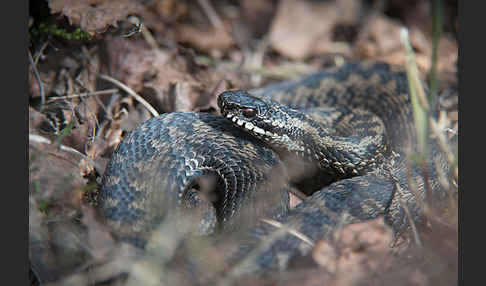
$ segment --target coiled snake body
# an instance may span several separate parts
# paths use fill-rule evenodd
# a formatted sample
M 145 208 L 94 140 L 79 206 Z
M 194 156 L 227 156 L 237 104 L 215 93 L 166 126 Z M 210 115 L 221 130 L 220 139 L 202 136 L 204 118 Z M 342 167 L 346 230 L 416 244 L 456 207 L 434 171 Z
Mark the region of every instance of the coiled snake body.
M 130 132 L 113 154 L 103 177 L 101 192 L 101 208 L 109 224 L 114 227 L 120 236 L 142 247 L 153 229 L 166 219 L 175 219 L 176 210 L 199 211 L 198 232 L 211 233 L 221 226 L 235 224 L 234 217 L 242 211 L 252 207 L 255 201 L 261 200 L 259 194 L 278 194 L 276 200 L 268 202 L 269 216 L 313 240 L 321 238 L 340 225 L 382 216 L 398 231 L 406 229 L 409 221 L 402 207 L 405 203 L 413 219 L 420 219 L 421 213 L 415 198 L 408 190 L 404 159 L 405 149 L 414 146 L 412 114 L 406 74 L 399 68 L 377 62 L 355 62 L 308 76 L 296 81 L 286 82 L 250 92 L 228 91 L 217 97 L 222 116 L 200 113 L 170 113 L 148 120 Z M 286 267 L 294 256 L 308 252 L 310 248 L 304 241 L 284 231 L 277 234 L 274 226 L 262 224 L 251 231 L 250 240 L 238 251 L 248 273 Z M 287 190 L 292 185 L 311 195 L 295 208 L 287 212 Z M 201 179 L 208 176 L 215 178 L 212 192 L 204 194 Z M 411 175 L 418 183 L 421 197 L 425 196 L 418 171 L 412 168 Z M 294 163 L 306 169 L 294 176 L 290 166 Z M 438 184 L 432 182 L 432 194 L 442 196 Z M 432 179 L 437 169 L 431 168 L 430 172 Z

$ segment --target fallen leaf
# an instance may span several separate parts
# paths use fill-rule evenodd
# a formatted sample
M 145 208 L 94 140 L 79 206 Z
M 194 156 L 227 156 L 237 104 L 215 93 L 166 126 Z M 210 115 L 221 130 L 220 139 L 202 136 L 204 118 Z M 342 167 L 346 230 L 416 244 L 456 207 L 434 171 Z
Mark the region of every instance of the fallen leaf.
M 178 42 L 193 45 L 201 51 L 210 52 L 213 50 L 227 50 L 233 46 L 234 42 L 230 35 L 226 30 L 224 26 L 219 28 L 212 27 L 212 26 L 205 29 L 200 28 L 193 25 L 186 25 L 182 24 L 177 26 L 177 38 Z
M 352 25 L 357 23 L 361 6 L 360 2 L 355 0 L 331 1 L 307 1 L 285 0 L 279 2 L 278 10 L 272 23 L 269 36 L 271 47 L 283 55 L 292 59 L 302 59 L 313 54 L 339 53 L 349 55 L 351 51 L 349 47 L 342 43 L 335 42 L 332 40 L 334 28 L 339 24 L 348 25 Z
M 269 38 L 271 47 L 283 55 L 293 59 L 301 59 L 309 55 L 312 51 L 317 39 L 330 41 L 332 28 L 335 22 L 338 17 L 335 6 L 326 2 L 318 3 L 312 3 L 308 1 L 282 0 L 279 5 L 274 19 L 271 26 Z
M 317 242 L 312 254 L 315 262 L 335 275 L 336 279 L 332 285 L 352 285 L 364 277 L 369 277 L 370 273 L 378 270 L 386 264 L 386 258 L 389 253 L 389 246 L 393 239 L 391 229 L 385 225 L 382 218 L 369 221 L 350 225 L 334 233 L 332 241 L 321 240 Z
M 61 13 L 67 17 L 71 25 L 79 26 L 84 31 L 93 35 L 97 32 L 104 30 L 110 25 L 115 27 L 117 26 L 116 21 L 125 20 L 128 15 L 137 13 L 141 8 L 141 7 L 138 1 L 123 0 L 116 1 L 102 0 L 86 0 L 82 1 L 72 0 L 50 0 L 49 3 L 50 10 L 54 13 Z
M 128 41 L 118 38 L 112 38 L 108 37 L 106 42 L 111 64 L 110 69 L 117 72 L 112 76 L 130 87 L 156 109 L 160 112 L 189 111 L 193 109 L 199 97 L 198 88 L 202 84 L 193 77 L 193 73 L 189 72 L 188 62 L 184 56 L 172 57 L 171 53 L 160 50 L 152 50 L 142 40 L 138 41 Z M 135 125 L 141 123 L 135 121 Z
M 107 227 L 97 220 L 94 209 L 90 207 L 82 206 L 83 214 L 82 222 L 87 228 L 87 242 L 90 248 L 89 251 L 95 261 L 103 261 L 104 259 L 115 246 L 115 242 L 112 237 Z
M 355 51 L 358 56 L 362 58 L 375 58 L 379 56 L 386 56 L 393 52 L 400 51 L 402 50 L 402 46 L 400 38 L 400 30 L 402 27 L 398 22 L 387 17 L 381 14 L 374 13 L 368 20 L 364 26 L 364 29 L 359 33 L 357 41 L 355 45 Z

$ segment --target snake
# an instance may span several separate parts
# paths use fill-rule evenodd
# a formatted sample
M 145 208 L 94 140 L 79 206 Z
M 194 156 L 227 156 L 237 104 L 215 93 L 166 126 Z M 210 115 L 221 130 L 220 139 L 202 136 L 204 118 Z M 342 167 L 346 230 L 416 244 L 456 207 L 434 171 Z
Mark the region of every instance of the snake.
M 103 175 L 100 191 L 100 209 L 108 224 L 121 239 L 143 249 L 156 228 L 167 222 L 180 222 L 186 215 L 191 218 L 191 231 L 200 235 L 211 235 L 215 233 L 238 230 L 242 214 L 268 217 L 314 241 L 327 236 L 339 226 L 383 216 L 396 233 L 402 233 L 410 228 L 410 220 L 421 221 L 424 216 L 418 202 L 426 197 L 425 184 L 421 170 L 414 165 L 407 169 L 407 151 L 417 147 L 409 85 L 405 70 L 401 67 L 375 61 L 356 61 L 308 75 L 296 80 L 287 81 L 252 90 L 230 90 L 222 92 L 217 99 L 220 114 L 200 112 L 171 112 L 149 119 L 130 131 L 116 148 Z M 286 270 L 295 258 L 308 253 L 312 249 L 308 242 L 284 230 L 257 219 L 257 223 L 244 236 L 244 241 L 230 257 L 231 264 L 239 266 L 237 273 L 259 273 L 272 270 Z M 432 148 L 429 161 L 440 164 L 429 164 L 430 193 L 435 201 L 446 196 L 436 178 L 438 172 L 449 172 L 448 165 L 438 148 Z M 294 208 L 289 208 L 289 193 L 293 190 L 300 191 L 306 198 Z M 418 186 L 415 194 L 410 191 L 410 179 Z

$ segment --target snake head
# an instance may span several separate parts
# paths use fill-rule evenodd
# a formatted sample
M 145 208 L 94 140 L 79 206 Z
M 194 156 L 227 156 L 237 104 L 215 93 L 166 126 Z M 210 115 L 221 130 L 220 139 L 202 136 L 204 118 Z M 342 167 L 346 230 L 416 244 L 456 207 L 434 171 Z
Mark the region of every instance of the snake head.
M 218 105 L 223 116 L 254 136 L 264 141 L 273 147 L 280 149 L 286 149 L 289 151 L 303 151 L 302 142 L 299 137 L 302 133 L 296 128 L 295 119 L 301 118 L 302 114 L 297 111 L 282 105 L 272 100 L 259 98 L 254 96 L 243 90 L 234 90 L 232 91 L 225 91 L 218 96 Z
M 223 116 L 232 121 L 238 126 L 248 131 L 258 137 L 267 136 L 272 136 L 275 128 L 272 127 L 276 126 L 283 125 L 282 120 L 273 116 L 272 103 L 261 99 L 251 95 L 246 91 L 240 90 L 234 90 L 230 91 L 225 91 L 218 96 L 218 105 Z M 279 122 L 279 124 L 275 124 L 275 122 Z

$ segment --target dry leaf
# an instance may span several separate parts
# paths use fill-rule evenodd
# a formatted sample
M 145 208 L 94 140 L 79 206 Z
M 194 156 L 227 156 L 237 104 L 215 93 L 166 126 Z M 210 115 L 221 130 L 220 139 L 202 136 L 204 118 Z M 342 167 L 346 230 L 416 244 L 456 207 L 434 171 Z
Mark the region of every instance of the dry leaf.
M 152 50 L 142 41 L 128 41 L 118 38 L 114 38 L 108 37 L 106 43 L 109 54 L 111 65 L 111 70 L 116 71 L 114 77 L 131 88 L 151 104 L 154 108 L 160 112 L 189 111 L 193 109 L 199 97 L 197 90 L 201 83 L 194 79 L 193 75 L 188 70 L 188 62 L 185 57 L 173 57 L 168 53 L 161 50 Z M 141 123 L 134 121 L 135 125 Z
M 90 253 L 95 261 L 102 261 L 109 253 L 113 248 L 115 243 L 107 227 L 101 223 L 97 220 L 93 209 L 89 207 L 82 207 L 83 213 L 82 223 L 87 227 L 88 236 L 87 234 L 88 241 L 87 242 L 90 248 Z
M 400 38 L 400 30 L 402 26 L 397 22 L 381 14 L 373 14 L 368 20 L 364 26 L 364 28 L 359 35 L 355 46 L 357 55 L 363 58 L 375 58 L 379 56 L 389 55 L 390 53 L 403 50 Z
M 277 12 L 271 26 L 270 37 L 271 47 L 283 55 L 292 59 L 302 59 L 313 54 L 338 53 L 349 55 L 352 49 L 342 43 L 337 43 L 332 40 L 334 28 L 339 24 L 352 25 L 358 21 L 361 8 L 360 2 L 355 0 L 344 0 L 335 2 L 320 1 L 322 2 L 310 1 L 285 0 L 280 2 Z
M 334 241 L 332 242 L 322 240 L 317 242 L 313 252 L 313 258 L 320 266 L 325 268 L 336 275 L 337 279 L 333 285 L 352 285 L 364 277 L 368 277 L 373 272 L 386 265 L 386 257 L 389 253 L 389 246 L 393 238 L 391 229 L 383 223 L 383 219 L 379 218 L 374 220 L 347 226 L 341 230 L 334 233 Z
M 205 30 L 202 29 L 193 25 L 187 25 L 181 24 L 177 26 L 177 40 L 182 43 L 187 43 L 193 45 L 201 51 L 210 52 L 213 50 L 227 50 L 233 46 L 234 42 L 229 33 L 225 30 L 224 26 L 219 28 L 209 27 Z
M 116 21 L 125 20 L 128 15 L 137 13 L 141 8 L 138 1 L 122 0 L 117 1 L 101 0 L 86 0 L 82 1 L 76 0 L 49 0 L 49 6 L 53 13 L 61 13 L 67 17 L 71 25 L 79 26 L 84 31 L 93 35 L 97 32 L 104 30 L 110 25 L 117 27 Z
M 335 6 L 326 2 L 320 3 L 312 3 L 307 1 L 285 0 L 280 2 L 276 15 L 272 23 L 269 37 L 272 48 L 283 55 L 293 59 L 301 59 L 309 55 L 312 51 L 317 39 L 327 39 L 329 42 L 331 38 L 331 32 L 335 22 L 338 17 Z

